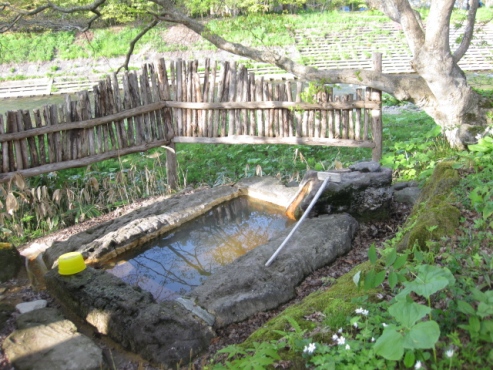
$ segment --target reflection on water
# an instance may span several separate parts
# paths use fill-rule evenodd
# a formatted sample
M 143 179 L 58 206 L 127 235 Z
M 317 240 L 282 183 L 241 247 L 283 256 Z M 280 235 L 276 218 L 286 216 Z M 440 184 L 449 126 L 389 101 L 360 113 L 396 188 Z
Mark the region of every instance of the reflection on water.
M 143 289 L 152 293 L 156 300 L 161 301 L 174 299 L 199 285 L 220 266 L 231 262 L 247 252 L 263 244 L 294 222 L 284 216 L 281 209 L 262 202 L 250 200 L 246 197 L 240 197 L 215 208 L 203 215 L 183 225 L 176 231 L 149 243 L 133 255 L 121 256 L 126 260 L 120 260 L 108 271 L 130 284 L 139 286 Z

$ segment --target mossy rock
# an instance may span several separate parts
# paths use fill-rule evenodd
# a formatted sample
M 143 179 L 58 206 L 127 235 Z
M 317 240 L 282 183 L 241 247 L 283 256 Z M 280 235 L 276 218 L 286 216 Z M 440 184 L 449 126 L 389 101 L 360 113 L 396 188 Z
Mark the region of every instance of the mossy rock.
M 437 164 L 432 175 L 423 188 L 417 204 L 426 203 L 426 206 L 430 208 L 443 202 L 446 201 L 450 203 L 453 199 L 453 194 L 452 190 L 460 181 L 459 173 L 453 167 L 454 162 L 444 162 Z M 421 209 L 414 207 L 413 214 L 419 213 Z
M 289 319 L 293 319 L 299 325 L 301 330 L 313 330 L 318 324 L 306 318 L 319 312 L 325 314 L 324 325 L 336 329 L 347 324 L 347 317 L 356 309 L 356 304 L 352 303 L 353 298 L 357 298 L 366 295 L 374 295 L 378 290 L 368 290 L 358 289 L 353 280 L 354 275 L 359 271 L 365 272 L 373 268 L 369 262 L 365 262 L 355 267 L 349 272 L 337 279 L 336 283 L 326 290 L 321 290 L 314 292 L 298 303 L 289 307 L 280 314 L 267 322 L 263 327 L 255 331 L 242 345 L 247 348 L 252 347 L 252 342 L 266 342 L 280 339 L 283 335 L 275 331 L 288 332 L 292 328 Z M 317 333 L 312 338 L 316 341 L 328 341 L 331 337 L 333 333 Z
M 453 167 L 454 162 L 444 162 L 437 165 L 432 175 L 423 188 L 422 192 L 408 220 L 404 226 L 404 230 L 407 229 L 398 245 L 399 250 L 409 249 L 415 246 L 423 250 L 428 249 L 430 245 L 429 241 L 436 241 L 442 238 L 454 235 L 460 223 L 460 210 L 452 204 L 456 201 L 453 189 L 459 184 L 460 178 L 458 173 Z
M 4 282 L 16 277 L 22 266 L 22 257 L 16 248 L 10 243 L 0 243 L 0 282 Z
M 460 216 L 460 211 L 455 207 L 449 204 L 443 204 L 422 213 L 419 216 L 416 223 L 410 231 L 409 231 L 407 239 L 407 247 L 418 246 L 421 250 L 429 248 L 427 241 L 434 241 L 453 235 L 459 226 Z

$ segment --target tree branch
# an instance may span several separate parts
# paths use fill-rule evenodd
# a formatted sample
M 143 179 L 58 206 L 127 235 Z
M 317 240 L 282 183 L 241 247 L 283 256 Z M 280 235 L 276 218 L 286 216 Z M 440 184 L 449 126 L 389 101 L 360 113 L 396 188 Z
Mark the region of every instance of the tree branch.
M 425 34 L 421 20 L 419 17 L 419 13 L 415 12 L 410 5 L 408 0 L 369 0 L 370 5 L 379 9 L 387 15 L 391 19 L 401 25 L 411 51 L 414 54 L 418 48 L 424 44 Z
M 134 50 L 135 46 L 140 39 L 148 32 L 153 28 L 159 23 L 159 19 L 155 19 L 150 23 L 130 42 L 130 46 L 126 54 L 126 56 L 124 64 L 117 69 L 116 73 L 119 73 L 122 68 L 123 68 L 128 71 L 129 66 L 129 62 Z
M 172 10 L 164 10 L 160 13 L 154 15 L 158 18 L 164 21 L 181 24 L 192 30 L 222 50 L 260 62 L 275 65 L 301 79 L 314 82 L 333 83 L 343 83 L 361 85 L 367 86 L 387 92 L 395 96 L 399 99 L 418 103 L 422 102 L 427 93 L 431 94 L 429 89 L 422 78 L 418 76 L 408 76 L 385 74 L 367 70 L 338 69 L 328 70 L 319 70 L 316 68 L 302 65 L 285 56 L 283 56 L 271 50 L 261 50 L 235 43 L 230 42 L 215 34 L 210 32 L 207 27 L 195 20 Z M 418 94 L 410 95 L 409 91 L 418 91 Z M 152 1 L 159 4 L 159 0 L 150 0 Z M 408 89 L 411 85 L 417 89 Z
M 455 51 L 453 55 L 453 60 L 457 64 L 467 51 L 471 43 L 474 31 L 474 27 L 476 16 L 477 11 L 479 4 L 479 0 L 469 0 L 469 10 L 468 10 L 466 22 L 462 40 L 461 43 Z
M 2 3 L 1 11 L 9 10 L 13 13 L 13 17 L 11 19 L 4 22 L 0 22 L 0 33 L 4 33 L 10 30 L 24 18 L 27 17 L 34 16 L 50 9 L 56 11 L 66 14 L 80 12 L 91 12 L 95 15 L 89 19 L 86 26 L 81 31 L 83 32 L 88 30 L 91 26 L 93 22 L 101 16 L 99 9 L 100 6 L 104 4 L 107 0 L 94 0 L 93 3 L 82 6 L 64 7 L 58 6 L 50 2 L 40 6 L 32 10 L 28 11 L 18 8 L 8 3 Z
M 426 35 L 425 44 L 428 50 L 435 49 L 443 52 L 450 51 L 449 37 L 450 27 L 450 22 L 452 11 L 456 0 L 442 0 L 440 1 L 433 1 L 431 5 L 426 28 Z

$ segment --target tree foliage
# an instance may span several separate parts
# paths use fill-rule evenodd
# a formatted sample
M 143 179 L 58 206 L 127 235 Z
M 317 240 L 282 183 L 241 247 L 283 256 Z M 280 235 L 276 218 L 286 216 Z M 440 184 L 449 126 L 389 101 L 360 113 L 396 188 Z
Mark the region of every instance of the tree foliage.
M 220 2 L 214 0 L 177 2 L 180 0 L 129 0 L 122 2 L 115 0 L 96 0 L 77 5 L 70 1 L 65 4 L 58 0 L 61 6 L 51 2 L 41 3 L 38 7 L 27 6 L 23 8 L 7 3 L 0 5 L 0 15 L 7 15 L 6 20 L 0 19 L 0 33 L 9 31 L 30 18 L 51 12 L 68 15 L 86 12 L 89 17 L 86 28 L 91 26 L 93 22 L 104 17 L 105 6 L 109 8 L 108 18 L 123 19 L 130 14 L 142 14 L 146 12 L 151 19 L 131 43 L 123 67 L 127 68 L 136 43 L 150 30 L 161 22 L 178 23 L 184 25 L 222 50 L 260 62 L 275 65 L 298 77 L 309 81 L 329 83 L 349 83 L 367 86 L 387 92 L 400 100 L 415 103 L 429 114 L 441 128 L 451 145 L 463 148 L 465 144 L 473 142 L 477 130 L 470 127 L 486 124 L 486 115 L 481 103 L 481 96 L 472 89 L 459 63 L 469 48 L 474 34 L 479 0 L 468 0 L 468 8 L 464 13 L 457 45 L 449 39 L 450 31 L 456 26 L 451 19 L 456 0 L 435 0 L 431 1 L 426 20 L 413 7 L 411 0 L 365 0 L 369 5 L 383 12 L 402 29 L 411 53 L 410 64 L 416 75 L 394 75 L 377 71 L 346 69 L 320 70 L 314 66 L 304 66 L 288 55 L 284 49 L 256 48 L 227 40 L 204 23 L 190 16 L 211 13 L 210 7 L 218 6 L 225 10 L 234 6 L 232 16 L 241 11 L 260 12 L 270 10 L 274 6 L 296 6 L 305 4 L 305 0 L 243 0 L 239 1 L 227 0 Z

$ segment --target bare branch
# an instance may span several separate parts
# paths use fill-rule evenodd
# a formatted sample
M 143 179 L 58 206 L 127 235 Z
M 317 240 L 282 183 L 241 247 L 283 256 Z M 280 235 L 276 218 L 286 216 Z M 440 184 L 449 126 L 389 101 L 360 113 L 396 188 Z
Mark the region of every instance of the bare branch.
M 94 0 L 94 2 L 90 4 L 82 6 L 65 7 L 61 7 L 49 2 L 34 9 L 29 11 L 15 7 L 9 3 L 2 3 L 1 11 L 10 10 L 13 14 L 11 19 L 4 22 L 0 22 L 0 33 L 4 33 L 10 30 L 18 24 L 23 18 L 37 15 L 50 9 L 59 12 L 66 14 L 80 12 L 91 12 L 95 15 L 89 19 L 86 27 L 81 30 L 83 32 L 89 29 L 94 21 L 101 16 L 99 9 L 100 6 L 104 4 L 107 0 Z
M 411 50 L 414 54 L 418 48 L 424 44 L 425 35 L 422 23 L 418 13 L 414 11 L 410 5 L 408 0 L 369 0 L 370 5 L 379 9 L 387 15 L 391 19 L 401 25 Z
M 428 49 L 434 49 L 444 51 L 450 51 L 449 38 L 450 24 L 451 14 L 456 0 L 442 0 L 440 1 L 433 1 L 431 5 L 426 28 L 426 38 L 425 43 Z
M 126 70 L 128 70 L 129 66 L 129 62 L 134 50 L 135 46 L 140 39 L 148 32 L 153 28 L 159 23 L 159 19 L 155 19 L 144 28 L 130 43 L 130 46 L 126 54 L 126 56 L 124 64 L 117 69 L 116 73 L 119 73 L 122 68 Z
M 429 90 L 423 79 L 415 76 L 406 77 L 401 75 L 395 75 L 380 73 L 368 70 L 335 69 L 333 70 L 319 70 L 315 67 L 305 66 L 298 63 L 289 58 L 279 54 L 271 50 L 261 50 L 235 43 L 230 42 L 215 34 L 209 31 L 207 27 L 197 21 L 171 9 L 155 14 L 160 20 L 181 24 L 192 30 L 222 50 L 257 61 L 275 65 L 301 79 L 310 81 L 330 83 L 346 83 L 351 84 L 364 85 L 391 93 L 400 99 L 419 103 Z M 418 91 L 419 94 L 410 95 L 408 91 Z M 407 89 L 411 85 L 415 87 L 419 85 L 419 89 Z M 150 0 L 157 3 L 159 0 Z
M 473 37 L 476 15 L 479 4 L 479 0 L 469 0 L 469 8 L 468 12 L 463 36 L 461 43 L 455 51 L 453 55 L 454 62 L 457 64 L 467 51 L 469 47 Z

